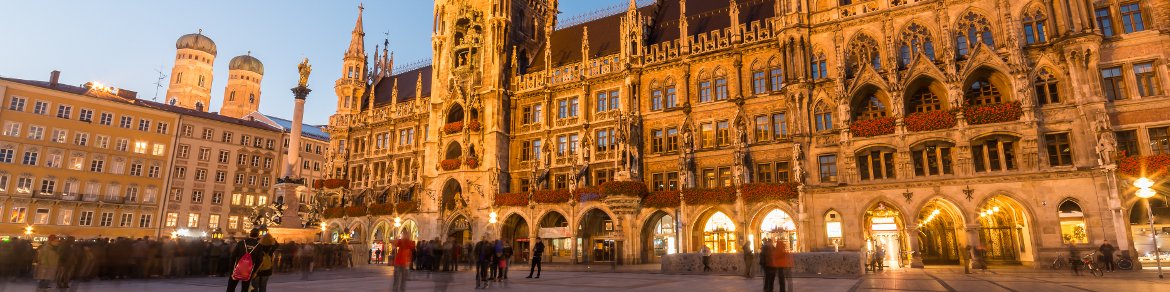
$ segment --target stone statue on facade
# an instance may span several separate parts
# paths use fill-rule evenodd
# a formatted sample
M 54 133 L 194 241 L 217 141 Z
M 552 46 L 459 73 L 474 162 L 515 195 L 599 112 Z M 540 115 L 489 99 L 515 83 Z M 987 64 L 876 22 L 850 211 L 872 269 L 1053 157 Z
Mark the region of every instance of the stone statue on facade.
M 1095 149 L 1098 155 L 1098 164 L 1103 166 L 1105 165 L 1114 164 L 1113 160 L 1115 156 L 1116 146 L 1115 138 L 1113 132 L 1109 131 L 1103 131 L 1100 135 Z
M 837 109 L 838 113 L 838 118 L 841 122 L 841 126 L 848 126 L 850 122 L 851 113 L 850 108 L 848 104 L 848 101 L 842 100 L 842 102 L 838 105 Z
M 799 143 L 794 143 L 792 153 L 792 170 L 794 181 L 799 184 L 804 184 L 804 175 L 803 156 L 802 145 Z

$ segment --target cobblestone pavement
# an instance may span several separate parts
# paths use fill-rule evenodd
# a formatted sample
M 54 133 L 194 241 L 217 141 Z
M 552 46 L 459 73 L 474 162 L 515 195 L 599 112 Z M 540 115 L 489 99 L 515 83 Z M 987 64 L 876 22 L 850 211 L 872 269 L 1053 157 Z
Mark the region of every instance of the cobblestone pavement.
M 1020 291 L 1029 292 L 1052 291 L 1170 291 L 1170 280 L 1158 280 L 1153 271 L 1108 273 L 1103 277 L 1082 276 L 1076 277 L 1065 271 L 1032 270 L 1023 268 L 1001 269 L 964 275 L 962 269 L 949 268 L 919 269 L 890 271 L 849 279 L 799 278 L 793 279 L 794 291 Z M 538 279 L 525 279 L 526 271 L 512 270 L 508 283 L 497 283 L 488 290 L 511 291 L 547 291 L 564 292 L 587 291 L 762 291 L 762 278 L 751 279 L 730 275 L 667 275 L 650 273 L 645 268 L 616 273 L 596 271 L 586 272 L 581 267 L 567 266 L 550 268 Z M 304 291 L 389 291 L 392 271 L 388 267 L 369 266 L 348 270 L 323 271 L 316 273 L 308 280 L 301 280 L 300 274 L 277 274 L 270 281 L 269 290 L 279 292 Z M 68 289 L 49 291 L 223 291 L 227 278 L 187 278 L 183 279 L 165 279 L 81 282 Z M 474 291 L 474 275 L 466 271 L 457 273 L 449 281 L 433 274 L 429 279 L 424 273 L 416 273 L 407 285 L 409 291 L 442 291 L 441 286 L 446 286 L 448 291 Z M 36 291 L 32 281 L 0 283 L 0 292 L 15 291 Z

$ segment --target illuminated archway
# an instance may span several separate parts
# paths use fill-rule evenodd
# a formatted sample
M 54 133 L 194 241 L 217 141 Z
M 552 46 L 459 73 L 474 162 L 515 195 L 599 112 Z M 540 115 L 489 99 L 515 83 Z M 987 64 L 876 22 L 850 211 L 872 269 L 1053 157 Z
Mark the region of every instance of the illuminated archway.
M 886 267 L 901 267 L 904 262 L 902 251 L 908 250 L 907 238 L 904 233 L 904 224 L 901 211 L 886 202 L 878 202 L 866 211 L 864 224 L 865 230 L 866 248 L 869 252 L 867 256 L 867 263 L 873 263 L 878 260 Z M 873 258 L 880 250 L 882 257 L 877 259 Z
M 966 242 L 962 216 L 954 204 L 944 199 L 935 198 L 931 200 L 920 209 L 916 220 L 918 236 L 918 253 L 921 257 L 924 264 L 931 265 L 948 265 L 959 264 L 962 252 L 961 243 Z
M 763 218 L 760 222 L 760 240 L 769 239 L 774 241 L 778 240 L 780 244 L 785 244 L 789 251 L 796 251 L 800 250 L 798 232 L 793 218 L 787 213 L 779 209 L 771 209 Z
M 605 212 L 599 209 L 590 209 L 581 219 L 578 225 L 578 253 L 583 256 L 581 261 L 586 262 L 600 262 L 598 261 L 610 262 L 616 260 L 616 230 L 615 221 Z
M 641 251 L 643 263 L 654 263 L 659 262 L 662 256 L 669 254 L 673 254 L 677 252 L 677 242 L 674 217 L 662 211 L 656 211 L 654 214 L 650 215 L 643 225 L 642 232 L 642 249 Z
M 985 258 L 990 262 L 1014 264 L 1029 258 L 1029 236 L 1028 215 L 1021 204 L 1007 196 L 997 195 L 987 200 L 979 209 L 978 221 L 980 226 L 979 235 L 981 246 L 985 251 Z
M 714 253 L 736 253 L 739 249 L 737 244 L 736 227 L 735 223 L 731 218 L 721 211 L 717 211 L 711 214 L 702 226 L 702 244 L 710 249 Z

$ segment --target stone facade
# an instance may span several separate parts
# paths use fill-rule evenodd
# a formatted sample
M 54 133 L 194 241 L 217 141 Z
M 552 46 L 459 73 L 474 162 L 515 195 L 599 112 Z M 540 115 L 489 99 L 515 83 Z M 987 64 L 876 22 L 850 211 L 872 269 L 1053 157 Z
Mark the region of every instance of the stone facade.
M 360 243 L 391 238 L 393 217 L 405 220 L 424 238 L 476 239 L 497 236 L 523 247 L 530 238 L 567 226 L 569 240 L 558 243 L 576 261 L 656 262 L 662 253 L 693 252 L 706 244 L 718 253 L 735 252 L 747 240 L 754 249 L 761 238 L 777 238 L 799 251 L 848 250 L 885 253 L 887 265 L 955 264 L 967 246 L 983 250 L 991 263 L 1026 264 L 1051 258 L 1066 241 L 1089 245 L 1108 239 L 1126 250 L 1143 249 L 1131 239 L 1130 216 L 1136 203 L 1129 176 L 1116 174 L 1118 153 L 1149 156 L 1166 153 L 1167 57 L 1170 29 L 1166 1 L 1063 3 L 991 1 L 800 1 L 659 1 L 556 28 L 556 1 L 451 1 L 436 1 L 432 63 L 396 72 L 384 48 L 367 75 L 345 72 L 337 84 L 339 110 L 330 120 L 330 175 L 349 184 L 333 191 L 335 207 L 411 202 L 418 208 L 389 215 L 344 216 L 330 221 L 331 230 L 349 230 Z M 643 200 L 629 201 L 597 189 L 616 181 L 641 181 L 651 192 Z M 345 59 L 347 70 L 366 72 L 360 19 Z

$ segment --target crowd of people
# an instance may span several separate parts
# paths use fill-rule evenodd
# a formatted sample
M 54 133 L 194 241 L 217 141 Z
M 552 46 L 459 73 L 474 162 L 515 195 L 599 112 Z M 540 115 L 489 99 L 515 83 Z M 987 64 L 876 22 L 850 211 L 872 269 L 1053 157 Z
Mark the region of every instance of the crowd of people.
M 50 235 L 45 242 L 35 243 L 27 239 L 13 238 L 0 242 L 0 278 L 7 280 L 31 278 L 37 280 L 38 287 L 43 289 L 51 287 L 66 288 L 76 281 L 192 277 L 224 277 L 230 275 L 240 255 L 241 244 L 248 240 L 189 238 L 124 238 L 104 238 L 78 239 L 73 237 Z M 274 238 L 261 236 L 259 230 L 253 230 L 257 244 L 261 244 L 260 251 L 265 255 L 256 257 L 256 275 L 269 275 L 273 272 L 289 272 L 300 270 L 305 272 L 305 277 L 314 269 L 327 269 L 351 267 L 350 250 L 341 244 L 303 244 L 292 242 L 277 245 Z M 261 276 L 258 280 L 267 279 Z

